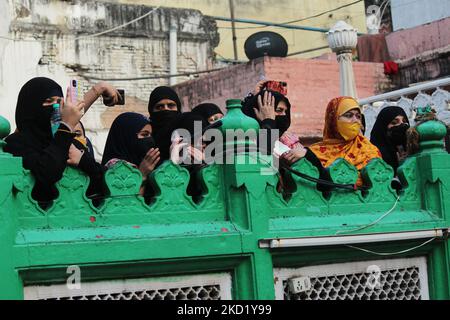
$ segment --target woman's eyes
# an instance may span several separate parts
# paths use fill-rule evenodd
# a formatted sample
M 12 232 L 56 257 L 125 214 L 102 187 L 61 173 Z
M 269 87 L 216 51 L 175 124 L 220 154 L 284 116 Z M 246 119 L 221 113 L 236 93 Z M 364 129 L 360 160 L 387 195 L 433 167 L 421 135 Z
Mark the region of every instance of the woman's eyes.
M 361 120 L 362 116 L 359 114 L 345 114 L 343 115 L 345 118 L 352 119 L 354 117 L 355 117 L 359 120 Z
M 151 136 L 151 133 L 149 132 L 139 132 L 138 135 L 142 137 L 146 138 Z

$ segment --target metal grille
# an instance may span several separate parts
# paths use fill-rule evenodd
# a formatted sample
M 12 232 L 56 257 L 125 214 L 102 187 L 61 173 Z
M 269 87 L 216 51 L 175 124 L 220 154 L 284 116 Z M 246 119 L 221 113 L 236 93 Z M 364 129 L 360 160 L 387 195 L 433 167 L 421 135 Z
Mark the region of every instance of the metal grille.
M 426 262 L 425 258 L 413 259 L 386 260 L 327 265 L 295 269 L 277 269 L 275 276 L 276 283 L 277 299 L 288 300 L 425 300 L 429 298 L 428 293 Z M 289 285 L 289 280 L 300 277 L 309 277 L 311 287 L 300 293 L 291 292 Z M 367 272 L 374 267 L 378 269 L 377 273 Z
M 24 288 L 25 300 L 231 300 L 231 276 L 228 274 L 217 274 L 215 275 L 205 275 L 182 277 L 174 277 L 110 281 L 82 283 L 80 290 L 71 290 L 65 285 L 35 286 L 28 286 Z

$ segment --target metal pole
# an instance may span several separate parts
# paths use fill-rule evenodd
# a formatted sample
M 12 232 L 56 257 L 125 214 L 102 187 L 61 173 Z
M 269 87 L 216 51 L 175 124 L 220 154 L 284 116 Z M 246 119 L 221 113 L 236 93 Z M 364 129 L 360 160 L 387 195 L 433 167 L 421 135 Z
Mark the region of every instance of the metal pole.
M 169 38 L 170 46 L 169 44 L 170 52 L 170 75 L 173 75 L 178 73 L 177 66 L 177 34 L 177 28 L 176 24 L 172 21 L 171 20 L 170 29 L 170 34 Z M 169 80 L 169 85 L 171 86 L 175 85 L 177 81 L 175 77 L 170 77 Z
M 235 19 L 234 4 L 233 0 L 229 0 L 230 13 L 231 17 L 232 33 L 233 43 L 234 55 L 234 59 L 237 60 L 239 60 L 238 59 L 237 40 L 235 24 Z
M 269 22 L 257 20 L 237 18 L 233 19 L 234 22 L 250 24 L 260 25 L 272 27 L 278 27 L 287 29 L 298 30 L 310 31 L 315 32 L 326 33 L 330 30 L 328 29 L 320 28 L 294 25 L 290 25 L 286 24 Z M 222 21 L 226 21 L 228 22 L 233 20 L 231 19 L 226 17 L 214 16 L 208 16 L 211 18 L 215 20 Z M 364 35 L 364 33 L 358 33 L 358 35 Z

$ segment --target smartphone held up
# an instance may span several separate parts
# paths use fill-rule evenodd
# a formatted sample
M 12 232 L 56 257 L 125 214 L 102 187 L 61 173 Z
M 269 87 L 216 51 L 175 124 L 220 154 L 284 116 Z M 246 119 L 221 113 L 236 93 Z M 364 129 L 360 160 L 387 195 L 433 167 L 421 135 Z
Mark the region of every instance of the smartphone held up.
M 74 79 L 71 79 L 69 85 L 69 93 L 72 103 L 76 104 L 77 102 L 78 104 L 79 90 L 78 81 Z
M 270 91 L 277 92 L 283 95 L 287 95 L 287 82 L 279 81 L 269 81 L 265 83 L 265 88 Z

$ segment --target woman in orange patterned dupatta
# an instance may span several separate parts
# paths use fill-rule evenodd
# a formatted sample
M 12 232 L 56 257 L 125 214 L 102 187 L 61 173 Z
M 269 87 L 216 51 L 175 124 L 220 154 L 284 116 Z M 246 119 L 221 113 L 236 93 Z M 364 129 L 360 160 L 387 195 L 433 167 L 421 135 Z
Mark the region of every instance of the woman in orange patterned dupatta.
M 355 167 L 360 172 L 373 158 L 381 158 L 381 155 L 377 147 L 361 134 L 362 122 L 362 112 L 360 107 L 355 99 L 350 97 L 340 97 L 331 100 L 327 107 L 325 120 L 324 137 L 322 142 L 312 145 L 310 149 L 322 163 L 323 167 L 327 168 L 339 158 L 343 158 Z M 363 183 L 360 174 L 356 185 L 361 187 Z

